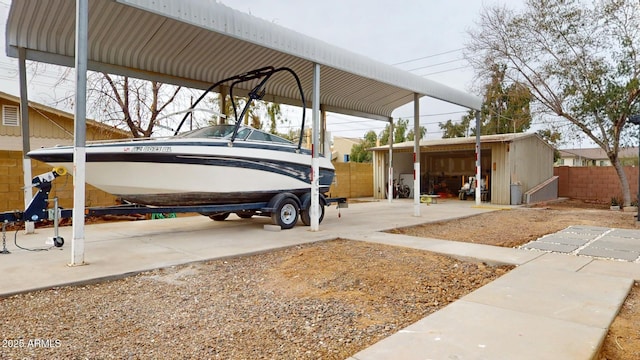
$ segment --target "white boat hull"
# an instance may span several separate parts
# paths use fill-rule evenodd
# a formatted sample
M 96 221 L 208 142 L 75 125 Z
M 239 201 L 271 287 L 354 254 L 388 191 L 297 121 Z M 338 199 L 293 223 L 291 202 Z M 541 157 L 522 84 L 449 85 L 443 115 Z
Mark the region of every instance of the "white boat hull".
M 280 149 L 276 147 L 262 148 L 224 143 L 214 140 L 182 140 L 177 142 L 169 141 L 128 142 L 119 144 L 93 145 L 87 147 L 86 182 L 104 191 L 134 203 L 162 206 L 224 204 L 267 201 L 277 193 L 290 192 L 299 196 L 310 191 L 311 157 L 308 153 L 299 153 L 290 148 Z M 72 174 L 72 147 L 62 147 L 32 151 L 29 156 L 56 166 L 63 166 Z M 331 162 L 325 158 L 320 158 L 320 185 L 322 194 L 327 192 L 332 181 L 334 172 Z

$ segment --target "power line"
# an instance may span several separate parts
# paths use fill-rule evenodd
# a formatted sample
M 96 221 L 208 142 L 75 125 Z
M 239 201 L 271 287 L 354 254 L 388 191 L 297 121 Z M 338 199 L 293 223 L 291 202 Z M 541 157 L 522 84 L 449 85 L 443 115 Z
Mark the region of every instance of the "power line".
M 434 67 L 447 64 L 465 60 L 464 58 L 460 58 L 452 60 L 451 60 L 434 64 L 428 65 L 423 66 L 411 69 L 406 70 L 408 71 L 414 71 L 422 69 Z
M 454 68 L 430 73 L 421 75 L 419 76 L 424 77 L 428 76 L 442 73 L 449 72 L 462 69 L 468 68 L 471 66 L 460 66 L 462 67 L 458 67 Z
M 423 57 L 412 59 L 397 63 L 393 64 L 391 64 L 395 66 L 404 64 L 421 60 L 435 57 L 459 51 L 464 50 L 464 48 L 460 48 L 452 50 L 430 55 Z

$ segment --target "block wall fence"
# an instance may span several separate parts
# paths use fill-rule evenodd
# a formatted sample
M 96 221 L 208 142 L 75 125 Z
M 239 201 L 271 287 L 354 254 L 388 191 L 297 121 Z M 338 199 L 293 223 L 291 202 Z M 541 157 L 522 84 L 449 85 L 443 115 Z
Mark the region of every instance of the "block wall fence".
M 612 197 L 622 198 L 622 192 L 620 189 L 620 182 L 613 166 L 608 166 L 598 167 L 594 166 L 584 167 L 577 167 L 562 166 L 554 168 L 554 175 L 559 176 L 558 192 L 558 196 L 603 203 L 609 203 Z M 624 169 L 630 189 L 632 201 L 637 199 L 638 187 L 638 167 L 634 166 L 626 166 Z

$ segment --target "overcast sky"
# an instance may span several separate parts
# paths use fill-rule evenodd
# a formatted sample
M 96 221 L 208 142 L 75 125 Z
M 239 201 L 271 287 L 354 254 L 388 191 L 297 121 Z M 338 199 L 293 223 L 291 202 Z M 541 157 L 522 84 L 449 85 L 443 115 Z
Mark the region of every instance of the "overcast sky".
M 473 71 L 463 59 L 463 48 L 468 40 L 466 31 L 473 28 L 483 6 L 505 3 L 510 7 L 520 7 L 523 0 L 449 0 L 445 1 L 425 0 L 398 0 L 392 1 L 370 0 L 280 0 L 276 1 L 256 0 L 218 0 L 228 6 L 275 23 L 279 25 L 388 64 L 394 65 L 424 77 L 470 93 L 473 86 Z M 437 123 L 451 119 L 457 122 L 467 109 L 431 99 L 422 99 L 420 123 L 428 129 L 427 138 L 441 138 Z M 10 0 L 0 0 L 0 26 L 2 30 L 0 65 L 0 91 L 18 95 L 17 63 L 15 59 L 7 58 L 4 52 L 4 33 Z M 330 114 L 328 118 L 328 129 L 335 136 L 362 137 L 367 130 L 372 129 L 379 133 L 386 123 Z M 50 84 L 56 79 L 57 71 L 52 68 L 49 73 L 34 79 L 29 79 L 29 96 L 31 100 L 51 105 L 53 100 Z M 395 118 L 413 116 L 413 105 L 410 104 L 393 112 Z
M 224 4 L 285 27 L 374 59 L 400 68 L 461 90 L 470 92 L 473 87 L 473 72 L 463 58 L 464 45 L 468 40 L 466 31 L 476 26 L 475 22 L 483 6 L 507 3 L 512 7 L 520 4 L 522 0 L 502 1 L 451 0 L 445 1 L 423 0 L 398 0 L 394 1 L 370 0 L 326 0 L 322 1 L 306 0 L 284 0 L 274 1 L 252 0 L 219 0 Z M 421 101 L 420 121 L 428 130 L 427 138 L 441 138 L 438 123 L 451 119 L 457 122 L 467 109 L 424 97 Z M 336 136 L 348 136 L 361 137 L 369 128 L 378 132 L 384 128 L 385 123 L 359 120 L 341 115 L 329 115 L 327 128 Z M 413 118 L 413 105 L 409 104 L 393 112 L 394 117 Z

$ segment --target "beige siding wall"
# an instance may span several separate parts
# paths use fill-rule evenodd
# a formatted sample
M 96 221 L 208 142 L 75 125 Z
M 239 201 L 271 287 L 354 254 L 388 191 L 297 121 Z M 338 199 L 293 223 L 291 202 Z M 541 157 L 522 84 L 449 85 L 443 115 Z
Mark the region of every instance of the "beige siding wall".
M 373 155 L 373 197 L 377 199 L 384 199 L 384 188 L 385 180 L 387 176 L 387 160 L 388 154 L 381 152 L 376 151 Z
M 553 176 L 553 150 L 548 146 L 534 137 L 529 137 L 518 141 L 511 144 L 512 148 L 512 156 L 511 161 L 512 171 L 511 178 L 512 182 L 520 182 L 522 185 L 522 192 L 525 192 Z
M 31 148 L 37 148 L 41 146 L 50 146 L 58 144 L 72 144 L 74 127 L 73 118 L 43 110 L 39 110 L 29 107 L 29 127 L 31 140 Z M 0 120 L 0 150 L 22 150 L 21 130 L 22 126 L 4 126 Z M 123 133 L 114 131 L 107 128 L 92 126 L 90 122 L 87 128 L 87 141 L 97 140 L 122 138 L 126 137 Z M 2 98 L 0 98 L 0 112 L 3 105 L 18 106 L 19 104 L 13 101 Z
M 492 145 L 490 170 L 491 168 L 491 180 L 490 184 L 491 190 L 491 202 L 495 204 L 510 204 L 510 193 L 511 169 L 508 165 L 510 152 L 509 154 L 510 143 L 498 143 Z

